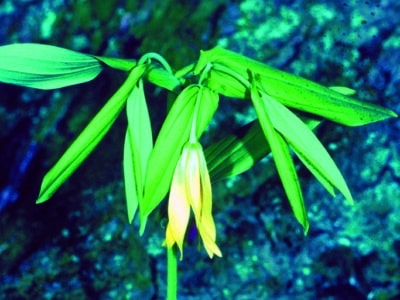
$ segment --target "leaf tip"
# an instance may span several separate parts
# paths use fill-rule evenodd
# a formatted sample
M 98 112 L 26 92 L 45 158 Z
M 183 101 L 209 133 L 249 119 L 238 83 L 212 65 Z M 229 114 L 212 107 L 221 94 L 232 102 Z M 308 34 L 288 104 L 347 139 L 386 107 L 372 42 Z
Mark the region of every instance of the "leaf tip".
M 303 228 L 303 232 L 304 236 L 307 236 L 309 229 L 309 224 L 307 223 Z
M 354 206 L 355 203 L 353 198 L 351 194 L 347 195 L 345 197 L 347 201 L 347 202 L 349 205 Z
M 389 112 L 390 117 L 395 118 L 399 117 L 397 116 L 399 115 L 395 112 L 391 110 Z
M 147 215 L 146 217 L 142 216 L 141 217 L 140 223 L 139 234 L 141 236 L 143 236 L 146 226 L 147 222 Z
M 48 200 L 49 200 L 50 197 L 49 197 L 45 195 L 39 194 L 39 195 L 35 203 L 38 204 L 40 204 L 46 202 Z

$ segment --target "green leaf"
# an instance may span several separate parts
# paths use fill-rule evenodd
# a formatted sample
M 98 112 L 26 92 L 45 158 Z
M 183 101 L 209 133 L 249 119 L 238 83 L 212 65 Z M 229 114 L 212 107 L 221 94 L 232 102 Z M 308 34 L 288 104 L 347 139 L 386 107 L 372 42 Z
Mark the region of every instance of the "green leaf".
M 137 65 L 137 61 L 135 60 L 129 59 L 115 58 L 99 56 L 92 56 L 103 63 L 109 67 L 110 67 L 114 69 L 125 71 L 129 71 Z
M 198 119 L 196 131 L 198 139 L 206 128 L 214 113 L 218 105 L 218 95 L 207 88 L 197 85 L 190 85 L 181 92 L 173 104 L 160 130 L 148 163 L 145 182 L 143 206 L 140 206 L 141 224 L 141 233 L 143 233 L 146 223 L 147 217 L 162 200 L 166 195 L 170 187 L 175 168 L 181 154 L 183 145 L 188 141 L 196 107 L 196 102 L 199 100 L 197 116 Z
M 259 94 L 256 85 L 252 83 L 251 90 L 251 99 L 266 139 L 269 143 L 274 161 L 285 191 L 294 214 L 299 223 L 303 226 L 304 232 L 306 234 L 309 227 L 309 223 L 302 193 L 296 170 L 287 144 L 281 134 L 274 129 L 271 119 L 273 114 L 269 111 L 270 99 Z
M 214 91 L 205 86 L 200 86 L 199 92 L 197 97 L 199 102 L 198 105 L 198 110 L 196 118 L 196 135 L 197 139 L 200 139 L 203 133 L 206 129 L 211 121 L 218 107 L 219 99 L 219 95 Z
M 174 76 L 179 79 L 182 84 L 186 81 L 186 79 L 189 75 L 193 73 L 193 69 L 195 65 L 194 63 L 191 64 L 186 66 L 178 70 L 174 73 Z
M 127 201 L 128 221 L 132 222 L 139 203 L 143 202 L 143 194 L 145 174 L 149 157 L 153 147 L 152 132 L 151 123 L 144 92 L 142 79 L 137 86 L 135 86 L 128 98 L 127 103 L 127 111 L 128 127 L 124 149 L 124 173 L 126 197 Z
M 269 144 L 266 141 L 258 121 L 254 121 L 238 129 L 232 134 L 226 136 L 220 140 L 214 143 L 205 149 L 205 155 L 210 175 L 213 181 L 227 177 L 237 175 L 246 171 L 252 167 L 259 160 L 270 152 Z
M 40 89 L 54 89 L 86 82 L 95 78 L 101 71 L 101 65 L 98 60 L 91 56 L 59 47 L 47 45 L 30 43 L 24 44 L 13 44 L 4 46 L 0 46 L 0 81 L 2 82 Z
M 333 90 L 341 94 L 346 96 L 350 96 L 356 94 L 356 91 L 347 87 L 339 86 L 330 86 L 329 89 Z
M 134 153 L 131 134 L 128 128 L 127 129 L 124 142 L 123 163 L 124 179 L 126 200 L 128 220 L 130 224 L 133 220 L 135 215 L 138 208 L 139 202 L 142 197 L 142 193 L 138 191 L 138 186 L 135 172 Z
M 330 193 L 334 195 L 334 187 L 338 189 L 352 205 L 353 199 L 346 183 L 340 171 L 327 151 L 314 134 L 296 115 L 280 103 L 264 93 L 262 93 L 264 99 L 268 99 L 268 106 L 274 128 L 281 133 L 300 159 L 311 172 Z
M 133 69 L 124 83 L 102 108 L 65 152 L 52 168 L 46 173 L 43 179 L 37 203 L 41 203 L 47 201 L 69 177 L 97 145 L 108 131 L 121 111 L 132 88 L 140 78 L 146 69 L 146 65 L 140 65 Z
M 162 200 L 168 192 L 171 182 L 174 170 L 179 158 L 183 144 L 189 139 L 190 127 L 195 107 L 199 86 L 195 85 L 190 85 L 181 92 L 173 104 L 162 126 L 158 135 L 153 149 L 150 155 L 147 167 L 144 191 L 144 199 L 140 205 L 140 213 L 141 233 L 143 233 L 146 223 L 147 217 Z
M 162 88 L 164 88 L 170 91 L 174 92 L 178 92 L 181 86 L 181 82 L 171 73 L 160 67 L 159 67 L 154 66 L 150 67 L 145 77 L 149 80 L 148 81 Z
M 265 139 L 265 137 L 258 121 L 256 120 L 237 129 L 231 134 L 214 143 L 205 149 L 205 155 L 211 178 L 214 181 L 231 176 L 234 176 L 242 173 L 248 170 L 257 162 L 270 153 L 270 148 Z M 303 116 L 302 115 L 302 120 L 311 130 L 317 127 L 322 121 Z
M 214 63 L 208 74 L 207 82 L 207 86 L 212 89 L 227 97 L 237 98 L 242 99 L 244 98 L 249 99 L 250 97 L 249 90 L 248 79 L 244 77 L 233 69 L 228 68 L 225 66 L 218 63 Z
M 207 85 L 224 95 L 240 98 L 247 98 L 245 82 L 250 82 L 250 71 L 259 74 L 259 88 L 266 93 L 286 106 L 317 115 L 342 124 L 350 126 L 357 126 L 379 121 L 392 117 L 397 117 L 397 114 L 390 110 L 376 105 L 355 100 L 344 95 L 351 91 L 344 91 L 343 88 L 328 88 L 306 79 L 276 69 L 231 51 L 218 47 L 206 51 L 201 51 L 200 57 L 194 71 L 195 76 L 200 74 L 210 62 L 213 66 L 208 79 Z M 225 76 L 231 77 L 231 83 Z

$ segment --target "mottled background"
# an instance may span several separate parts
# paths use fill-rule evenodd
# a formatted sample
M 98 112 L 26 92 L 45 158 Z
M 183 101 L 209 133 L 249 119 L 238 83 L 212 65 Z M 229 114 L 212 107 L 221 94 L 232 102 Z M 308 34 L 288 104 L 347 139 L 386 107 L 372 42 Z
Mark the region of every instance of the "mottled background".
M 0 299 L 163 299 L 165 294 L 165 254 L 162 246 L 165 223 L 162 212 L 155 213 L 143 238 L 138 236 L 138 224 L 127 225 L 121 166 L 125 116 L 121 117 L 102 143 L 51 200 L 41 205 L 34 205 L 41 178 L 123 80 L 124 74 L 117 71 L 104 71 L 94 82 L 52 91 L 42 91 L 0 84 Z M 330 197 L 302 165 L 298 165 L 311 224 L 309 234 L 304 238 L 300 225 L 295 222 L 271 162 L 265 159 L 242 176 L 214 183 L 214 209 L 218 232 L 218 243 L 225 257 L 210 260 L 194 239 L 188 242 L 180 267 L 179 299 L 400 299 L 400 120 L 393 119 L 360 128 L 349 128 L 325 122 L 318 128 L 317 133 L 345 175 L 356 202 L 353 207 L 346 204 L 342 196 Z M 55 0 L 3 0 L 0 4 L 0 45 L 18 42 L 46 43 L 94 54 L 135 58 L 149 51 L 159 52 L 177 69 L 196 60 L 200 50 L 219 44 L 286 71 L 306 77 L 325 85 L 343 85 L 356 89 L 359 99 L 388 107 L 399 113 L 400 59 L 400 2 L 391 0 L 371 1 L 352 0 L 346 1 L 281 1 L 253 0 L 241 1 L 215 0 L 211 1 Z M 251 120 L 254 114 L 246 102 L 223 99 L 212 128 L 218 135 L 238 124 Z M 155 127 L 159 126 L 165 111 L 165 93 L 150 86 L 146 87 Z

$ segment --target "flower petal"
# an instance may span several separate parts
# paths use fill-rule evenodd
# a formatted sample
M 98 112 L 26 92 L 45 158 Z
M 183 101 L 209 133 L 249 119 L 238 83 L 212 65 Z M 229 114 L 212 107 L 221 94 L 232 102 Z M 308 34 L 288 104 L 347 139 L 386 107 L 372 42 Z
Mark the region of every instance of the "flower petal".
M 199 220 L 196 220 L 196 223 L 205 248 L 210 258 L 212 258 L 214 254 L 222 258 L 222 254 L 219 248 L 215 242 L 216 240 L 216 229 L 214 221 L 212 214 L 212 194 L 211 183 L 209 174 L 204 154 L 200 147 L 200 151 L 197 153 L 200 165 L 201 194 L 202 203 L 201 210 L 201 216 Z
M 188 153 L 185 169 L 186 174 L 186 194 L 191 207 L 194 213 L 196 219 L 199 219 L 201 214 L 202 201 L 201 194 L 200 164 L 198 151 L 202 151 L 199 143 L 189 143 L 185 145 L 185 149 Z
M 186 191 L 185 186 L 185 162 L 187 159 L 187 152 L 183 150 L 182 156 L 178 162 L 174 174 L 172 182 L 168 205 L 168 211 L 169 223 L 167 227 L 166 240 L 167 246 L 170 247 L 176 242 L 181 254 L 181 260 L 183 255 L 183 244 L 184 238 L 189 220 L 190 212 L 190 205 L 187 199 Z

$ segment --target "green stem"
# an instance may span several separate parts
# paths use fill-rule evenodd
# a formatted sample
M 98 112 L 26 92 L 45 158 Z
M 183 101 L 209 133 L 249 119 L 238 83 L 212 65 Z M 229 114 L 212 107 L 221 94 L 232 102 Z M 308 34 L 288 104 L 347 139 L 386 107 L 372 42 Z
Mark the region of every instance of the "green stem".
M 177 258 L 176 253 L 173 248 L 166 247 L 167 249 L 167 300 L 176 300 L 177 298 L 177 291 L 178 281 L 177 276 L 178 272 L 177 265 Z
M 139 59 L 138 65 L 139 64 L 144 63 L 148 60 L 152 60 L 152 59 L 156 60 L 164 67 L 166 71 L 172 74 L 173 74 L 173 72 L 170 66 L 166 60 L 160 55 L 158 53 L 150 52 L 145 54 Z

